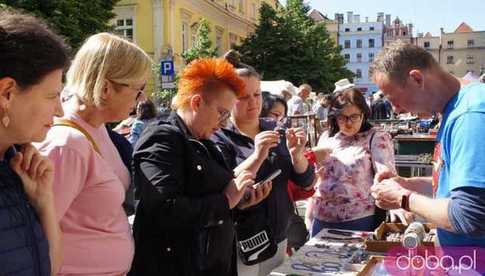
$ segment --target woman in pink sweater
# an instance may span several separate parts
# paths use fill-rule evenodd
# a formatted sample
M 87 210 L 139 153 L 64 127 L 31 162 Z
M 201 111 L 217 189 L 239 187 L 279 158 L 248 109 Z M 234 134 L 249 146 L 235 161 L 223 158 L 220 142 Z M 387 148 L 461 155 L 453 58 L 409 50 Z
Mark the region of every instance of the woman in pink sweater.
M 139 47 L 128 41 L 108 33 L 100 33 L 89 38 L 77 53 L 72 65 L 67 74 L 67 90 L 72 96 L 64 105 L 65 115 L 49 132 L 45 141 L 37 146 L 40 151 L 51 159 L 55 166 L 54 192 L 57 215 L 62 229 L 64 246 L 64 258 L 59 275 L 125 275 L 129 269 L 133 258 L 134 248 L 128 221 L 122 206 L 130 180 L 129 173 L 111 140 L 106 130 L 105 123 L 124 120 L 136 106 L 137 102 L 144 97 L 143 92 L 151 66 L 151 60 Z

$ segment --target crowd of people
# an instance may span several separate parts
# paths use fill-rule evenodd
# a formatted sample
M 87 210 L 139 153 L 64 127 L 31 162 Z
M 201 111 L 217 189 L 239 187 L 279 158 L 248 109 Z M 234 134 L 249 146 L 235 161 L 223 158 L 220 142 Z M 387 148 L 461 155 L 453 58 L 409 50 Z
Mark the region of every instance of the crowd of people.
M 484 146 L 476 142 L 485 138 L 485 84 L 463 81 L 444 71 L 426 50 L 400 42 L 387 46 L 375 59 L 370 72 L 382 92 L 371 100 L 346 79 L 338 81 L 334 92 L 320 96 L 313 107 L 306 101 L 312 89 L 308 83 L 300 85 L 296 94 L 290 100 L 261 90 L 261 76 L 252 66 L 242 63 L 236 58 L 200 58 L 190 63 L 180 73 L 177 93 L 170 113 L 160 115 L 144 92 L 151 74 L 152 60 L 139 46 L 110 33 L 99 33 L 88 38 L 71 60 L 68 48 L 60 37 L 38 18 L 14 10 L 1 8 L 0 13 L 0 219 L 0 275 L 267 275 L 284 261 L 290 246 L 291 217 L 295 212 L 294 200 L 308 199 L 306 221 L 311 237 L 326 228 L 372 231 L 382 222 L 387 210 L 405 222 L 410 222 L 415 214 L 436 225 L 441 246 L 485 246 L 485 170 L 482 160 Z M 372 126 L 370 119 L 385 119 L 402 110 L 422 114 L 442 113 L 437 149 L 438 165 L 434 177 L 405 178 L 397 175 L 394 162 L 394 148 L 389 134 Z M 305 129 L 288 125 L 287 116 L 306 114 L 313 111 L 319 120 L 327 121 L 328 129 L 320 135 L 317 146 L 309 149 Z M 136 114 L 124 137 L 106 126 L 127 119 L 134 110 Z M 436 197 L 427 197 L 423 191 L 433 185 Z M 135 217 L 132 230 L 127 217 L 134 213 Z

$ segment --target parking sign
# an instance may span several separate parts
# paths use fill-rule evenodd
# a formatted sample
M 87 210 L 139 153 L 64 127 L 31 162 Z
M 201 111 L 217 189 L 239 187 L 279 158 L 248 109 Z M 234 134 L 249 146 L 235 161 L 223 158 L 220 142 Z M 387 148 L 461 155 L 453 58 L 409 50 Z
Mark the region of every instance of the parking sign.
M 174 68 L 173 60 L 163 60 L 161 61 L 160 72 L 162 76 L 174 76 L 175 71 Z

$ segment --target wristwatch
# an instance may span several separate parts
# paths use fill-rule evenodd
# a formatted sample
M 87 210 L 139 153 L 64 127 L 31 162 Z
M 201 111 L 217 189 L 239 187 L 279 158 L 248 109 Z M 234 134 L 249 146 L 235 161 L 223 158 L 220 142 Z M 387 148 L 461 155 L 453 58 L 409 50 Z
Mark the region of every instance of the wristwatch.
M 407 211 L 410 211 L 409 206 L 409 199 L 413 191 L 406 190 L 405 194 L 402 195 L 401 202 L 401 208 Z

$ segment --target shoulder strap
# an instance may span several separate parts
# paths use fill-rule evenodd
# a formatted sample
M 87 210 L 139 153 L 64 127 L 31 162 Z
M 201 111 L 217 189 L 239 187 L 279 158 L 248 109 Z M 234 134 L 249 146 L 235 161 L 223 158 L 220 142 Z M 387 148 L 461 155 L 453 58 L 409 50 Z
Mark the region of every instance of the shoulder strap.
M 371 135 L 369 142 L 369 148 L 371 159 L 371 167 L 373 175 L 375 175 L 375 169 L 372 162 L 372 143 L 375 135 L 377 131 L 374 131 Z
M 63 126 L 73 128 L 81 132 L 89 141 L 93 148 L 97 153 L 101 155 L 99 148 L 94 140 L 90 134 L 83 128 L 80 125 L 73 121 L 68 119 L 56 119 L 54 123 L 54 126 Z

